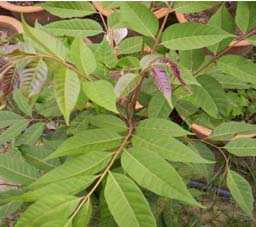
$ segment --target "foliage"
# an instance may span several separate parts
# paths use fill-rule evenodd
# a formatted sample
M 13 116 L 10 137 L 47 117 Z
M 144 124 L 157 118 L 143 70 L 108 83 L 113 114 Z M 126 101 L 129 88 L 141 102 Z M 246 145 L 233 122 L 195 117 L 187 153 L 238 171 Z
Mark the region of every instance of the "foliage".
M 253 222 L 253 193 L 250 178 L 235 169 L 235 161 L 239 158 L 256 156 L 256 127 L 252 118 L 256 111 L 255 103 L 256 63 L 241 54 L 233 55 L 231 50 L 242 40 L 254 40 L 256 36 L 256 3 L 237 3 L 236 16 L 231 15 L 226 3 L 183 2 L 167 3 L 168 7 L 173 7 L 178 13 L 195 13 L 211 8 L 214 12 L 208 24 L 190 23 L 169 24 L 168 15 L 160 22 L 154 14 L 151 4 L 125 2 L 103 3 L 115 12 L 105 20 L 101 15 L 102 23 L 85 17 L 93 14 L 97 11 L 90 2 L 44 2 L 41 7 L 62 19 L 43 26 L 37 23 L 32 27 L 22 18 L 24 32 L 15 46 L 8 42 L 1 52 L 0 82 L 1 100 L 5 100 L 0 115 L 0 174 L 8 189 L 0 193 L 2 208 L 8 207 L 4 217 L 0 217 L 3 223 L 10 223 L 14 214 L 20 214 L 14 222 L 16 227 L 39 226 L 73 227 L 90 226 L 150 226 L 169 226 L 168 212 L 173 212 L 176 203 L 201 209 L 206 207 L 198 194 L 188 188 L 187 183 L 195 177 L 209 182 L 214 174 L 221 179 L 226 179 L 226 185 L 237 204 Z M 194 129 L 195 124 L 208 128 L 208 134 L 204 136 Z M 218 167 L 222 170 L 214 173 L 214 167 Z M 164 205 L 156 210 L 159 202 Z

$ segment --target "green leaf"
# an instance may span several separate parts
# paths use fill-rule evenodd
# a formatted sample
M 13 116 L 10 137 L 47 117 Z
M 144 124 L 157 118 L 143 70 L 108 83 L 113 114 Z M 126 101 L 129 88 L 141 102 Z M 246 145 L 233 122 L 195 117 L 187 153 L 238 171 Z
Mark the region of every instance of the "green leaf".
M 121 160 L 122 166 L 127 173 L 141 186 L 161 196 L 164 196 L 172 199 L 176 199 L 181 201 L 186 202 L 192 205 L 200 206 L 191 195 L 182 179 L 176 171 L 168 162 L 163 159 L 157 154 L 153 152 L 149 151 L 145 151 L 138 148 L 136 149 L 131 149 L 131 152 L 125 151 L 122 155 Z
M 174 2 L 174 4 L 173 8 L 174 8 L 176 12 L 181 13 L 193 13 L 203 11 L 211 8 L 220 3 L 206 1 L 202 2 Z
M 181 64 L 192 72 L 199 68 L 202 64 L 204 62 L 205 54 L 203 50 L 204 49 L 194 49 L 196 50 L 191 50 L 179 51 L 180 61 Z
M 31 116 L 32 114 L 32 107 L 29 103 L 27 98 L 23 95 L 20 89 L 18 89 L 14 91 L 13 95 L 13 99 L 15 102 L 15 103 L 21 112 L 27 115 L 27 116 Z
M 55 72 L 54 79 L 54 83 L 55 95 L 59 108 L 63 115 L 65 119 L 67 125 L 69 125 L 69 121 L 70 115 L 75 106 L 79 96 L 80 88 L 80 81 L 76 74 L 72 71 L 71 70 L 63 68 L 56 73 Z
M 22 116 L 19 115 L 13 112 L 9 111 L 1 110 L 0 113 L 0 128 L 4 128 L 9 126 L 11 125 L 16 121 L 22 120 L 23 119 Z
M 95 13 L 95 10 L 93 6 L 88 2 L 63 2 L 60 4 L 57 2 L 43 2 L 41 5 L 42 7 L 52 14 L 61 18 L 83 17 Z
M 149 133 L 155 134 L 159 133 L 159 136 L 163 135 L 167 135 L 175 137 L 180 137 L 189 135 L 194 134 L 184 129 L 174 122 L 173 121 L 157 118 L 150 118 L 142 121 L 141 120 L 136 130 L 136 132 L 140 134 L 143 134 L 145 131 Z
M 229 116 L 230 110 L 231 110 L 230 103 L 229 99 L 228 99 L 226 94 L 220 83 L 216 80 L 215 81 L 214 75 L 212 76 L 203 75 L 197 78 L 199 82 L 205 90 L 210 95 L 218 109 L 218 112 L 222 114 L 224 116 Z M 211 116 L 213 116 L 212 113 Z
M 72 120 L 70 124 L 70 127 L 68 129 L 68 133 L 73 134 L 73 135 L 79 133 L 79 132 L 87 130 L 89 127 L 89 113 L 84 111 L 85 112 L 82 112 L 73 119 Z
M 222 29 L 225 31 L 233 34 L 235 31 L 235 25 L 233 16 L 230 13 L 226 7 L 224 3 L 213 16 L 212 15 L 208 23 L 209 25 L 217 27 Z M 228 38 L 217 44 L 213 46 L 209 47 L 209 49 L 215 53 L 216 53 L 222 50 L 229 45 L 232 40 L 232 38 Z
M 99 201 L 100 216 L 99 219 L 99 226 L 104 227 L 118 227 L 114 219 L 109 210 L 108 206 L 104 197 L 104 190 L 101 190 Z
M 23 145 L 19 147 L 20 152 L 21 150 L 22 155 L 27 162 L 32 165 L 39 169 L 47 172 L 48 171 L 56 167 L 59 163 L 57 160 L 45 161 L 44 159 L 52 152 L 52 148 L 45 146 L 35 146 L 27 145 Z
M 214 78 L 215 79 L 221 84 L 224 89 L 239 89 L 239 90 L 243 89 L 247 89 L 251 87 L 251 85 L 229 74 L 219 73 L 217 74 L 212 75 Z
M 149 151 L 153 151 L 157 153 L 167 160 L 176 162 L 180 162 L 203 163 L 212 163 L 212 162 L 204 159 L 199 155 L 192 150 L 187 146 L 182 143 L 178 140 L 173 138 L 167 134 L 163 134 L 159 135 L 157 132 L 143 131 L 145 132 L 139 131 L 134 135 L 132 139 L 132 143 L 135 147 L 140 148 L 142 148 Z
M 112 29 L 119 28 L 125 28 L 126 26 L 122 20 L 120 11 L 118 10 L 114 10 L 112 14 L 111 15 L 107 17 L 107 23 L 108 27 Z M 101 5 L 103 5 L 108 2 L 100 2 L 104 4 Z
M 87 97 L 92 101 L 98 105 L 103 107 L 106 109 L 115 113 L 118 113 L 118 111 L 116 107 L 116 96 L 114 92 L 114 89 L 111 83 L 105 80 L 96 80 L 98 81 L 89 82 L 85 82 L 83 86 L 83 89 Z
M 148 105 L 148 117 L 151 118 L 160 118 L 167 119 L 169 116 L 172 110 L 172 109 L 167 101 L 162 94 L 158 92 L 158 93 L 151 98 Z
M 15 213 L 21 208 L 21 204 L 23 203 L 20 202 L 12 202 L 5 204 L 0 207 L 0 221 L 3 222 L 8 217 L 9 217 Z
M 120 58 L 120 61 L 119 59 L 116 66 L 119 68 L 122 68 L 125 72 L 125 70 L 129 70 L 134 71 L 139 69 L 140 67 L 140 63 L 138 58 L 133 56 L 127 56 Z
M 24 144 L 31 145 L 35 144 L 42 134 L 44 130 L 45 126 L 44 123 L 36 123 L 34 124 L 28 128 L 27 128 L 25 132 L 17 138 L 16 144 L 19 145 Z
M 99 151 L 110 150 L 116 147 L 121 143 L 122 138 L 123 137 L 118 134 L 110 130 L 106 129 L 93 129 L 89 130 L 83 131 L 69 138 L 62 143 L 55 152 L 54 152 L 46 159 L 51 159 L 67 155 L 74 155 L 87 153 L 91 151 Z
M 90 124 L 98 128 L 102 128 L 110 131 L 113 132 L 121 133 L 127 131 L 127 127 L 125 123 L 119 118 L 113 115 L 107 114 L 100 114 L 96 115 L 93 115 L 89 117 L 89 120 Z
M 243 211 L 249 216 L 252 216 L 253 206 L 254 199 L 253 196 L 251 187 L 247 180 L 237 173 L 231 170 L 229 170 L 227 177 L 227 185 L 234 199 L 238 204 Z
M 190 116 L 197 112 L 198 110 L 199 109 L 190 102 L 185 100 L 179 100 L 176 104 L 175 102 L 175 107 L 177 111 L 180 115 L 185 117 L 186 119 Z
M 204 178 L 207 180 L 211 180 L 214 174 L 214 164 L 208 165 L 210 164 L 202 164 L 186 163 L 185 166 L 182 162 L 182 164 L 173 166 L 176 167 L 178 172 L 186 179 L 200 178 Z M 205 144 L 200 142 L 194 143 L 190 142 L 189 146 L 196 152 L 201 155 L 204 159 L 215 161 L 215 155 L 209 147 Z
M 182 79 L 187 85 L 194 85 L 201 86 L 200 84 L 192 73 L 192 71 L 180 64 L 179 66 L 178 64 L 178 68 L 179 68 L 181 73 Z M 178 80 L 174 80 L 173 83 L 173 84 L 177 84 L 179 85 L 181 84 Z
M 238 2 L 237 4 L 235 20 L 236 23 L 241 30 L 241 31 L 245 33 L 254 27 L 255 27 L 256 23 L 256 6 L 254 2 Z
M 215 140 L 224 141 L 232 139 L 232 138 L 238 134 L 241 135 L 245 135 L 249 134 L 256 133 L 256 125 L 244 123 L 245 122 L 236 122 L 233 121 L 229 122 L 225 122 L 218 126 L 214 129 L 212 134 L 208 137 L 211 140 Z
M 62 115 L 62 114 L 59 109 L 57 102 L 54 96 L 52 96 L 54 97 L 48 100 L 45 100 L 41 103 L 36 103 L 35 105 L 37 113 L 42 116 L 46 118 L 51 118 L 49 119 L 56 117 L 61 117 Z M 51 89 L 51 91 L 50 92 L 54 94 Z
M 28 126 L 29 122 L 26 120 L 20 119 L 22 120 L 17 120 L 13 122 L 13 124 L 0 134 L 0 145 L 1 145 L 7 142 L 11 141 L 17 137 L 17 136 L 21 134 L 24 129 Z
M 159 24 L 158 20 L 157 19 L 154 15 L 144 4 L 131 2 L 127 2 L 121 5 L 121 11 L 120 11 L 122 19 L 127 27 L 134 31 L 135 31 L 146 36 L 152 37 L 154 38 L 155 37 L 158 30 Z
M 86 154 L 77 156 L 64 162 L 65 163 L 48 172 L 31 185 L 28 187 L 31 189 L 36 189 L 41 187 L 50 183 L 55 183 L 62 180 L 69 179 L 74 178 L 72 177 L 83 176 L 92 175 L 98 172 L 106 166 L 110 159 L 112 154 L 108 152 L 102 152 L 92 151 Z
M 242 157 L 252 156 L 256 156 L 256 140 L 251 138 L 239 138 L 241 139 L 236 139 L 232 141 L 231 141 L 227 144 L 226 144 L 224 148 L 228 150 L 228 152 L 229 152 L 237 156 Z
M 162 57 L 162 55 L 158 54 L 149 54 L 144 56 L 143 56 L 140 61 L 140 64 L 141 70 L 146 70 L 146 69 L 151 67 L 152 63 L 153 63 Z
M 53 194 L 60 195 L 74 195 L 84 190 L 91 185 L 96 178 L 95 176 L 89 176 L 86 175 L 82 176 L 76 176 L 71 178 L 60 180 L 59 181 L 50 183 L 35 190 L 26 192 L 20 196 L 17 197 L 20 198 L 24 201 L 29 202 L 37 200 L 41 198 L 46 197 L 49 195 L 55 195 Z
M 169 26 L 163 33 L 162 44 L 169 49 L 178 50 L 188 50 L 197 49 L 213 45 L 221 41 L 226 38 L 234 36 L 219 28 L 203 24 L 185 23 L 181 24 L 179 23 Z
M 99 23 L 93 20 L 89 19 L 70 19 L 66 20 L 62 20 L 50 23 L 44 26 L 44 29 L 48 32 L 56 36 L 63 36 L 80 37 L 84 37 L 97 35 L 103 32 L 102 28 Z
M 140 36 L 133 36 L 135 37 L 130 37 L 125 39 L 120 43 L 118 47 L 120 55 L 121 54 L 130 54 L 134 53 L 139 52 L 141 51 L 143 42 L 143 38 Z
M 109 209 L 115 220 L 120 227 L 128 227 L 132 226 L 136 227 L 145 226 L 152 227 L 156 227 L 155 221 L 149 205 L 143 194 L 135 183 L 130 179 L 124 175 L 120 174 L 114 173 L 109 172 L 106 184 L 104 191 L 104 195 Z
M 256 46 L 256 35 L 255 35 L 253 36 L 252 36 L 246 39 L 253 45 Z
M 72 59 L 73 59 L 75 64 L 78 68 L 80 70 L 86 74 L 87 76 L 95 71 L 97 66 L 95 57 L 93 53 L 89 47 L 87 47 L 87 46 L 83 39 L 79 38 L 76 38 L 73 42 L 71 48 L 71 53 Z
M 196 86 L 192 85 L 191 88 L 193 94 L 190 96 L 185 98 L 186 101 L 189 101 L 194 105 L 201 108 L 208 114 L 212 117 L 215 118 L 219 118 L 219 113 L 218 108 L 213 98 L 208 92 L 208 91 L 201 86 Z
M 140 84 L 141 78 L 138 74 L 128 73 L 126 74 L 125 74 L 119 78 L 115 86 L 114 91 L 116 95 L 119 99 L 121 97 L 125 97 L 127 96 Z
M 91 201 L 89 198 L 87 201 L 81 208 L 78 212 L 73 221 L 72 227 L 80 227 L 84 226 L 85 227 L 89 225 L 90 219 L 92 215 L 92 206 Z
M 38 170 L 29 164 L 25 162 L 25 161 L 19 153 L 10 152 L 12 153 L 2 154 L 0 156 L 0 175 L 5 179 L 15 183 L 24 184 L 28 184 L 36 180 L 39 174 L 38 175 Z
M 63 227 L 68 221 L 69 217 L 79 202 L 80 198 L 72 196 L 64 195 L 49 195 L 39 200 L 30 206 L 21 216 L 15 226 L 18 227 L 24 227 L 31 226 L 29 227 L 48 226 Z
M 97 62 L 97 63 L 101 63 L 108 67 L 109 68 L 113 68 L 116 66 L 118 58 L 117 60 L 117 58 L 113 48 L 111 47 L 106 39 L 105 39 L 99 44 L 94 44 L 90 46 L 95 55 Z
M 238 79 L 242 81 L 247 82 L 254 84 L 256 84 L 256 64 L 255 64 L 251 61 L 241 56 L 233 55 L 228 55 L 220 58 L 217 63 L 217 67 L 224 73 L 229 74 Z
M 65 59 L 67 54 L 67 49 L 64 45 L 62 41 L 49 34 L 45 31 L 41 29 L 37 28 L 33 28 L 26 24 L 26 23 L 23 19 L 23 29 L 26 37 L 28 37 L 32 42 L 34 47 L 40 51 L 40 52 L 48 54 L 52 56 L 57 56 L 58 58 Z

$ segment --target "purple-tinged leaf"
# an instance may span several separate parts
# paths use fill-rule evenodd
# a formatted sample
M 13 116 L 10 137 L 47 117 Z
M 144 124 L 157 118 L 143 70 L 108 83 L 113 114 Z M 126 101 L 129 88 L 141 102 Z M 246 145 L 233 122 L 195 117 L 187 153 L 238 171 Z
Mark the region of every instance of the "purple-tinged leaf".
M 182 78 L 181 77 L 181 72 L 178 67 L 178 65 L 174 62 L 166 58 L 162 59 L 161 58 L 160 62 L 168 66 L 170 69 L 172 73 L 178 80 L 182 85 L 186 86 L 186 84 Z
M 3 97 L 8 95 L 13 89 L 15 85 L 17 79 L 17 75 L 14 68 L 8 59 L 4 57 L 1 57 L 0 60 L 0 95 L 3 99 Z
M 39 60 L 37 61 L 26 62 L 28 63 L 24 65 L 24 67 L 19 70 L 20 83 L 20 87 L 23 91 L 24 94 L 29 97 L 39 94 L 43 87 L 47 79 L 48 73 L 48 68 L 46 64 L 43 60 Z
M 167 75 L 166 74 L 165 70 L 159 66 L 156 65 L 152 67 L 152 75 L 154 82 L 157 87 L 163 94 L 166 99 L 171 107 L 172 107 L 171 97 L 172 93 L 172 91 L 170 81 L 170 77 Z

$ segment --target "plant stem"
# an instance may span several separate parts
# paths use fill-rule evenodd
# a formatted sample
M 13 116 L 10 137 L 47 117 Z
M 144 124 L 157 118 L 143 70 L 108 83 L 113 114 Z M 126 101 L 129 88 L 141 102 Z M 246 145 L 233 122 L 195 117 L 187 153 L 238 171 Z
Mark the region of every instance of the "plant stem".
M 212 147 L 213 147 L 219 151 L 224 158 L 225 162 L 225 170 L 224 175 L 226 174 L 229 168 L 229 160 L 224 152 L 221 147 L 217 146 L 216 145 L 206 141 L 207 140 L 202 139 L 201 141 L 206 144 Z
M 6 183 L 0 183 L 0 186 L 4 186 L 13 187 L 21 187 L 21 185 L 14 184 Z
M 98 179 L 92 188 L 86 195 L 81 198 L 80 202 L 72 214 L 69 220 L 69 223 L 74 218 L 82 207 L 88 200 L 93 193 L 94 193 L 101 183 L 108 173 L 115 162 L 119 156 L 124 150 L 124 148 L 128 145 L 133 133 L 135 126 L 134 127 L 133 117 L 136 101 L 137 101 L 141 86 L 146 74 L 146 70 L 142 72 L 142 77 L 140 83 L 136 88 L 133 93 L 132 99 L 131 101 L 131 105 L 128 105 L 128 118 L 127 120 L 129 129 L 127 134 L 118 148 L 113 154 L 113 155 L 107 166 L 101 174 L 99 174 L 99 178 Z
M 64 60 L 54 56 L 45 54 L 37 54 L 39 53 L 34 54 L 30 53 L 26 53 L 27 56 L 35 58 L 47 58 L 53 60 L 58 63 L 62 65 L 76 73 L 80 78 L 85 79 L 89 81 L 92 79 L 86 75 L 82 73 L 72 64 Z
M 108 27 L 105 21 L 104 17 L 100 11 L 96 8 L 94 4 L 92 4 L 95 9 L 98 13 L 101 19 L 103 25 L 107 33 L 108 30 Z
M 70 222 L 73 219 L 81 208 L 87 201 L 90 197 L 95 191 L 101 183 L 102 181 L 108 173 L 115 162 L 116 160 L 123 151 L 127 144 L 128 144 L 131 137 L 134 129 L 133 125 L 129 125 L 129 129 L 128 133 L 125 137 L 123 141 L 117 150 L 114 152 L 112 157 L 107 166 L 104 170 L 95 184 L 89 192 L 83 197 L 82 198 L 79 204 L 74 211 L 70 218 Z
M 207 68 L 207 67 L 213 63 L 219 58 L 221 57 L 230 50 L 238 44 L 239 42 L 252 35 L 256 32 L 255 31 L 254 29 L 248 33 L 244 34 L 239 37 L 238 38 L 233 44 L 227 47 L 223 50 L 214 56 L 208 63 L 197 70 L 194 74 L 194 76 L 196 76 L 202 71 Z
M 167 21 L 169 14 L 169 13 L 166 15 L 165 16 L 162 23 L 156 39 L 154 45 L 152 49 L 152 53 L 155 52 L 156 48 L 158 45 L 160 41 L 161 36 Z

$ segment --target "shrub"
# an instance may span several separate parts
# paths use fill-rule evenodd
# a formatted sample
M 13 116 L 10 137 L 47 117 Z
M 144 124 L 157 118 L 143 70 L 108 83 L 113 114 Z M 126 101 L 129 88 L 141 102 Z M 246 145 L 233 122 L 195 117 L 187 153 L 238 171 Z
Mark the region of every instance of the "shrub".
M 214 164 L 225 167 L 221 172 L 234 199 L 247 216 L 252 218 L 253 198 L 251 186 L 245 178 L 234 169 L 233 156 L 245 157 L 256 156 L 255 125 L 242 121 L 236 121 L 236 117 L 246 113 L 250 115 L 256 111 L 246 108 L 253 105 L 256 81 L 256 64 L 240 53 L 242 48 L 238 47 L 239 54 L 233 54 L 238 45 L 242 42 L 256 45 L 256 3 L 238 2 L 234 17 L 224 3 L 180 3 L 166 4 L 180 13 L 193 13 L 213 7 L 214 12 L 207 24 L 191 23 L 178 23 L 170 25 L 168 13 L 160 22 L 151 11 L 150 4 L 125 2 L 104 6 L 115 7 L 115 12 L 106 19 L 101 15 L 103 27 L 97 21 L 83 17 L 96 13 L 90 2 L 46 2 L 41 5 L 51 13 L 64 19 L 43 26 L 37 23 L 31 28 L 23 18 L 24 33 L 17 46 L 10 51 L 5 50 L 5 60 L 1 75 L 5 75 L 7 67 L 13 70 L 0 82 L 14 89 L 11 96 L 4 93 L 5 109 L 0 111 L 0 142 L 3 151 L 0 157 L 0 172 L 10 190 L 1 193 L 2 209 L 8 209 L 7 216 L 18 211 L 17 226 L 87 226 L 90 220 L 93 226 L 155 226 L 159 218 L 153 208 L 151 197 L 156 196 L 176 200 L 189 206 L 205 208 L 187 187 L 186 182 L 193 177 L 208 180 L 212 178 Z M 91 42 L 87 37 L 96 36 L 97 42 Z M 9 85 L 15 75 L 16 86 Z M 215 160 L 213 151 L 222 156 Z

